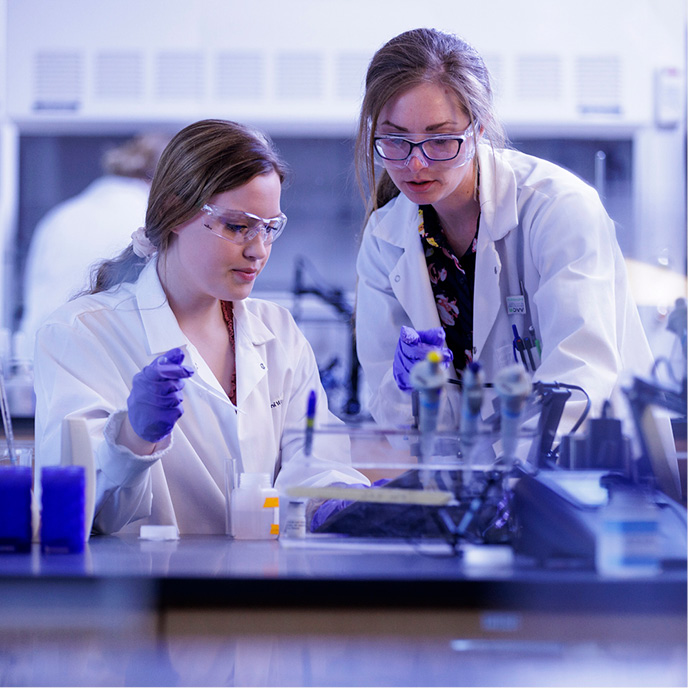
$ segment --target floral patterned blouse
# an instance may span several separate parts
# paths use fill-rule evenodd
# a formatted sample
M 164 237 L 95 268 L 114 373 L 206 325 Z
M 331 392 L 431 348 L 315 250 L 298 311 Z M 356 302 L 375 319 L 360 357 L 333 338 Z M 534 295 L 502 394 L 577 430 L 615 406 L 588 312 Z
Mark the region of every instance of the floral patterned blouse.
M 459 260 L 454 254 L 443 232 L 436 212 L 432 206 L 419 206 L 419 232 L 423 245 L 428 272 L 439 316 L 446 335 L 446 342 L 454 357 L 453 364 L 457 371 L 463 370 L 466 364 L 472 360 L 473 336 L 473 302 L 475 267 L 475 258 L 477 243 L 477 228 L 471 246 Z

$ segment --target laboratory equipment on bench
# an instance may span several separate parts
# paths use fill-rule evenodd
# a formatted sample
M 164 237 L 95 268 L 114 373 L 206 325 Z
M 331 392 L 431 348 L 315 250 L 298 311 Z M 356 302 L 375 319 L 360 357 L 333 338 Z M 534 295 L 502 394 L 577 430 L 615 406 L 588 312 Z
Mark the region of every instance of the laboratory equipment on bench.
M 311 295 L 328 304 L 346 325 L 348 331 L 349 345 L 348 378 L 344 381 L 335 379 L 334 369 L 339 366 L 339 360 L 337 356 L 319 370 L 325 389 L 329 392 L 336 388 L 343 388 L 346 398 L 341 408 L 331 408 L 333 412 L 346 418 L 355 418 L 362 410 L 359 396 L 360 366 L 356 348 L 353 320 L 354 316 L 354 308 L 347 300 L 343 290 L 327 284 L 314 267 L 304 256 L 297 256 L 295 260 L 295 270 L 293 292 L 295 298 L 293 310 L 294 320 L 301 325 L 302 320 L 300 299 L 306 295 Z M 307 271 L 311 277 L 310 284 L 307 284 L 306 275 Z
M 30 550 L 32 535 L 32 516 L 31 511 L 32 489 L 32 469 L 30 465 L 20 465 L 15 444 L 11 417 L 8 403 L 4 373 L 0 363 L 0 409 L 7 448 L 8 464 L 0 466 L 0 552 L 24 552 Z
M 636 376 L 624 389 L 632 414 L 641 447 L 641 454 L 636 461 L 632 462 L 633 480 L 661 490 L 677 501 L 685 501 L 684 487 L 681 483 L 672 434 L 667 432 L 668 416 L 685 430 L 688 405 L 687 378 L 686 366 L 688 329 L 685 298 L 676 299 L 675 307 L 668 319 L 667 329 L 676 335 L 682 351 L 681 370 L 675 372 L 669 360 L 661 357 L 656 360 L 648 380 Z M 660 380 L 660 370 L 667 370 L 669 381 Z
M 85 511 L 86 478 L 84 466 L 71 465 L 73 466 L 44 466 L 41 470 L 41 519 L 40 530 L 41 550 L 45 553 L 78 553 L 84 551 L 86 536 Z
M 502 447 L 503 459 L 507 461 L 513 461 L 516 457 L 522 413 L 526 401 L 532 390 L 532 384 L 530 378 L 523 367 L 517 364 L 500 370 L 495 381 L 495 388 L 499 396 L 501 413 L 500 432 Z
M 0 362 L 0 409 L 7 448 L 11 464 L 16 464 L 16 454 L 14 442 L 14 435 L 12 422 L 8 399 L 4 370 Z
M 539 471 L 522 475 L 514 484 L 515 550 L 546 564 L 593 567 L 603 576 L 654 576 L 663 570 L 686 567 L 686 512 L 668 420 L 661 411 L 667 411 L 685 420 L 687 405 L 685 375 L 680 379 L 671 374 L 672 385 L 661 384 L 656 370 L 667 361 L 658 360 L 649 379 L 634 377 L 624 390 L 636 429 L 639 452 L 625 435 L 610 403 L 604 404 L 600 417 L 590 419 L 585 430 L 563 437 L 556 465 L 545 459 L 546 451 L 540 451 Z M 685 350 L 685 313 L 679 300 L 672 326 Z M 556 416 L 562 400 L 555 397 L 550 405 Z
M 459 381 L 447 377 L 441 386 L 433 377 L 439 363 L 430 356 L 411 377 L 419 403 L 422 394 L 426 394 L 426 404 L 416 403 L 413 426 L 385 427 L 363 423 L 311 428 L 312 434 L 349 434 L 353 466 L 372 481 L 382 475 L 389 480 L 382 486 L 286 486 L 286 495 L 303 500 L 338 500 L 342 505 L 302 541 L 360 541 L 361 537 L 373 542 L 441 543 L 460 557 L 467 546 L 505 547 L 519 560 L 554 567 L 597 569 L 600 575 L 649 576 L 677 566 L 686 566 L 686 509 L 656 483 L 657 472 L 633 455 L 633 447 L 610 403 L 605 403 L 599 418 L 588 418 L 591 402 L 581 387 L 554 382 L 532 381 L 521 364 L 506 368 L 492 381 L 485 381 L 478 361 L 467 368 Z M 458 427 L 443 427 L 441 407 L 445 385 L 460 384 L 462 407 Z M 559 425 L 568 401 L 587 401 L 568 435 L 560 438 Z
M 464 480 L 470 480 L 471 464 L 473 460 L 473 454 L 475 447 L 483 398 L 484 380 L 480 364 L 472 361 L 465 368 L 462 378 L 462 396 L 460 426 L 460 435 L 461 449 L 464 459 Z
M 418 411 L 420 435 L 420 451 L 421 461 L 430 461 L 434 448 L 434 438 L 437 427 L 441 393 L 448 377 L 447 371 L 443 366 L 443 357 L 439 351 L 431 350 L 425 360 L 420 361 L 411 368 L 410 380 L 418 399 Z
M 386 484 L 370 488 L 341 485 L 316 487 L 293 486 L 286 491 L 287 498 L 340 500 L 348 505 L 338 510 L 318 528 L 318 533 L 338 533 L 352 536 L 419 539 L 438 538 L 453 543 L 508 543 L 511 538 L 509 477 L 514 461 L 510 439 L 506 444 L 510 453 L 507 461 L 499 450 L 501 436 L 499 413 L 486 425 L 479 417 L 483 381 L 479 364 L 472 365 L 470 383 L 466 387 L 466 416 L 460 429 L 439 428 L 438 416 L 442 393 L 449 379 L 441 354 L 433 350 L 411 369 L 410 377 L 416 399 L 417 422 L 411 428 L 382 428 L 359 423 L 354 426 L 318 428 L 309 431 L 316 433 L 350 433 L 352 447 L 385 443 L 393 437 L 394 443 L 403 445 L 405 453 L 394 465 L 384 461 L 379 465 L 356 456 L 353 465 L 373 479 L 375 470 L 394 468 Z M 503 385 L 502 402 L 512 415 L 503 431 L 508 438 L 523 436 L 532 441 L 533 432 L 519 428 L 521 413 L 530 385 L 529 377 L 523 381 L 519 367 Z
M 236 539 L 276 539 L 279 534 L 279 496 L 277 491 L 272 487 L 269 473 L 239 473 L 238 480 L 238 485 L 232 490 L 230 506 L 231 512 L 231 536 Z

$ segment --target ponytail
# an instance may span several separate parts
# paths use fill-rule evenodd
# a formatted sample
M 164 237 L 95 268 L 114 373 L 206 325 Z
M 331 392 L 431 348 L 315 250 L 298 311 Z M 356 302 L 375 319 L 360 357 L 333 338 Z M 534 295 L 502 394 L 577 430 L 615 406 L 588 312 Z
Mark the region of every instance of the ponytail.
M 136 255 L 133 250 L 133 246 L 131 244 L 113 259 L 105 260 L 95 266 L 91 273 L 91 281 L 90 288 L 84 293 L 93 294 L 105 291 L 124 282 L 132 283 L 136 281 L 147 261 L 147 260 Z

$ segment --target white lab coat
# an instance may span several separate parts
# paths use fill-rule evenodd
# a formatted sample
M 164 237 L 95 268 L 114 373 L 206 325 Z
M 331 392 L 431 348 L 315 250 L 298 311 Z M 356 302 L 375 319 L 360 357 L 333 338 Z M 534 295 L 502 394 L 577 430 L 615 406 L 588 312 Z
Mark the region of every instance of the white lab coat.
M 580 385 L 592 399 L 591 417 L 599 415 L 603 402 L 611 397 L 615 414 L 627 418 L 626 401 L 618 390 L 623 371 L 648 376 L 654 361 L 627 283 L 625 267 L 615 235 L 615 228 L 594 189 L 572 174 L 551 163 L 511 150 L 493 151 L 484 143 L 478 150 L 480 169 L 479 197 L 481 210 L 476 260 L 474 300 L 474 359 L 483 364 L 486 381 L 494 381 L 497 371 L 514 361 L 512 323 L 523 338 L 531 321 L 542 344 L 542 360 L 532 379 Z M 392 363 L 401 325 L 409 325 L 419 330 L 441 326 L 418 232 L 418 207 L 401 194 L 372 215 L 365 229 L 357 261 L 358 276 L 356 326 L 358 354 L 371 392 L 370 411 L 377 422 L 387 427 L 412 422 L 410 395 L 399 390 L 392 375 Z M 457 386 L 447 386 L 441 421 L 450 427 L 458 427 L 460 398 Z M 520 294 L 519 280 L 523 281 L 528 300 L 529 316 L 507 314 L 506 297 Z M 560 429 L 566 432 L 579 416 L 584 404 L 581 394 L 573 393 Z M 483 418 L 494 411 L 490 392 L 483 407 Z M 519 260 L 519 240 L 523 249 Z M 633 429 L 626 419 L 626 430 Z
M 78 292 L 89 286 L 91 266 L 95 263 L 114 256 L 123 250 L 131 242 L 131 233 L 144 224 L 150 186 L 143 180 L 110 175 L 106 175 L 95 180 L 79 194 L 56 206 L 37 224 L 29 247 L 24 282 L 24 312 L 20 330 L 26 334 L 28 346 L 32 347 L 35 332 L 44 319 Z
M 338 421 L 329 412 L 312 350 L 286 309 L 267 301 L 248 299 L 234 303 L 237 380 L 237 408 L 232 404 L 201 356 L 182 331 L 165 298 L 153 258 L 135 282 L 100 294 L 80 297 L 57 310 L 37 332 L 35 353 L 36 423 L 36 462 L 39 467 L 60 463 L 61 425 L 67 415 L 87 418 L 93 450 L 96 476 L 95 530 L 106 533 L 117 532 L 129 523 L 176 525 L 182 533 L 225 533 L 225 461 L 236 458 L 240 472 L 265 472 L 277 477 L 276 485 L 321 485 L 337 482 L 370 484 L 368 480 L 351 467 L 347 440 L 340 435 L 316 436 L 309 461 L 303 453 L 303 433 L 288 431 L 304 429 L 309 390 L 317 392 L 316 424 Z M 137 456 L 114 442 L 125 415 L 133 376 L 159 355 L 176 346 L 185 350 L 185 363 L 196 370 L 183 387 L 183 415 L 154 456 Z

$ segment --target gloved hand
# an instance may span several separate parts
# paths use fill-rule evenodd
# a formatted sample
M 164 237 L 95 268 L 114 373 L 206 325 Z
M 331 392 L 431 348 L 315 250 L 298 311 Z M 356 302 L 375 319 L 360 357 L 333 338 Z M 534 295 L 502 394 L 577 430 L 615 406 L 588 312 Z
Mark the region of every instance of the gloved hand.
M 453 355 L 450 349 L 445 346 L 445 333 L 442 327 L 425 330 L 417 331 L 410 327 L 402 326 L 393 362 L 393 376 L 400 390 L 407 392 L 412 392 L 413 388 L 410 382 L 410 370 L 419 361 L 424 360 L 430 350 L 438 349 L 443 356 L 445 365 L 453 361 Z
M 348 500 L 328 499 L 321 504 L 315 511 L 311 519 L 310 528 L 310 532 L 316 532 L 319 527 L 332 516 L 353 503 L 353 500 Z M 379 479 L 369 486 L 364 484 L 337 484 L 337 486 L 352 488 L 369 488 L 380 487 L 389 482 L 389 479 Z
M 127 401 L 129 421 L 137 435 L 149 442 L 157 442 L 171 433 L 174 425 L 183 413 L 181 391 L 187 378 L 193 374 L 193 370 L 182 365 L 184 354 L 181 349 L 175 348 L 158 357 L 134 376 L 131 391 Z

